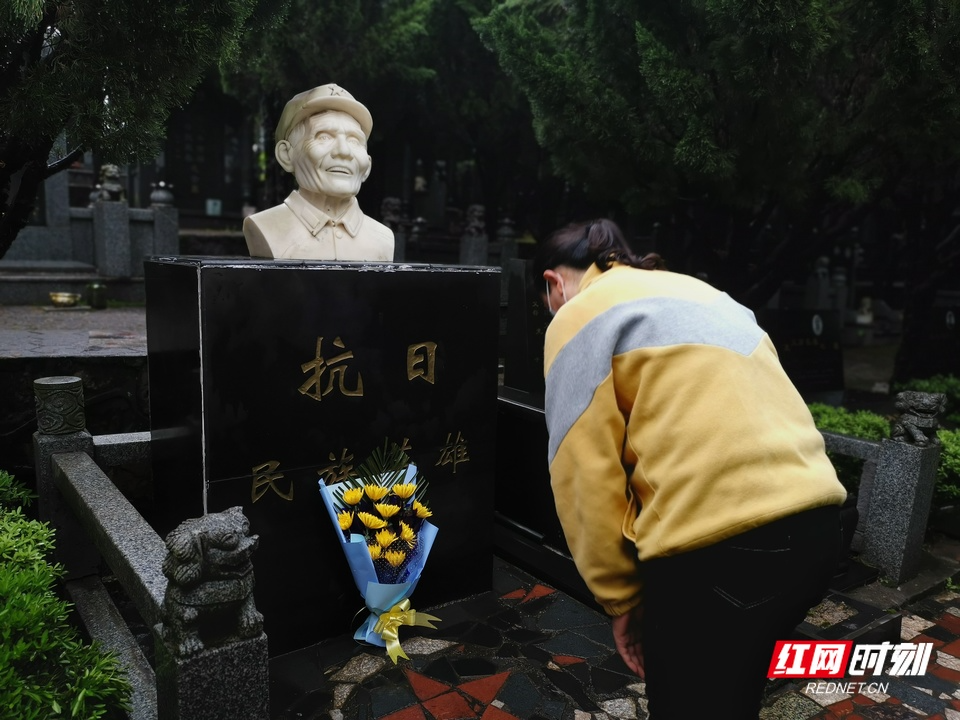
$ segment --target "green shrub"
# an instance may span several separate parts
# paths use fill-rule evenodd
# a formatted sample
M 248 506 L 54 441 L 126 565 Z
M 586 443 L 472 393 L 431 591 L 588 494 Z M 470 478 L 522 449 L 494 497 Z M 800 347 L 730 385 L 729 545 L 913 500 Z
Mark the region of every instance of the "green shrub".
M 866 411 L 853 411 L 818 403 L 808 405 L 816 425 L 821 430 L 876 441 L 889 437 L 890 420 L 884 416 Z M 960 503 L 960 430 L 943 429 L 937 432 L 942 445 L 932 505 L 939 507 Z M 842 483 L 849 492 L 856 492 L 862 471 L 863 461 L 856 458 L 827 452 Z M 927 393 L 931 390 L 920 390 Z
M 940 464 L 934 493 L 933 504 L 939 507 L 960 503 L 960 430 L 939 430 L 938 435 L 941 442 Z
M 820 403 L 812 403 L 808 406 L 818 429 L 859 438 L 877 441 L 890 436 L 890 419 L 882 415 L 868 411 L 851 411 L 841 407 L 836 407 Z
M 890 435 L 890 420 L 881 415 L 867 411 L 853 411 L 820 403 L 812 403 L 808 405 L 818 430 L 870 440 L 878 441 Z M 828 451 L 828 456 L 836 469 L 838 477 L 848 492 L 857 492 L 864 463 L 861 459 Z
M 909 390 L 930 393 L 943 393 L 946 397 L 946 409 L 940 421 L 944 424 L 953 427 L 960 426 L 960 378 L 952 375 L 935 375 L 925 379 L 912 379 L 905 382 L 895 384 L 893 392 L 899 392 Z
M 36 497 L 30 490 L 20 483 L 16 482 L 14 476 L 0 469 L 0 508 L 4 508 L 11 509 L 29 505 Z
M 114 656 L 82 641 L 78 631 L 70 622 L 69 605 L 57 596 L 55 587 L 63 568 L 48 561 L 55 545 L 53 530 L 46 524 L 25 517 L 17 502 L 31 499 L 31 493 L 15 483 L 10 475 L 0 471 L 0 716 L 27 720 L 123 718 L 131 688 Z

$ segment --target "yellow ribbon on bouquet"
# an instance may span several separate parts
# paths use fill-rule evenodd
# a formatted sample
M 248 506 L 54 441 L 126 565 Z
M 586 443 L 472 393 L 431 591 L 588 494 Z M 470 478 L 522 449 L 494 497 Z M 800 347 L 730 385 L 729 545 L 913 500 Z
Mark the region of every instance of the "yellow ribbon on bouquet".
M 402 649 L 398 637 L 398 630 L 401 625 L 435 628 L 431 621 L 440 621 L 440 618 L 411 609 L 409 599 L 405 599 L 380 615 L 374 629 L 385 641 L 387 652 L 392 661 L 396 664 L 398 657 L 409 658 Z

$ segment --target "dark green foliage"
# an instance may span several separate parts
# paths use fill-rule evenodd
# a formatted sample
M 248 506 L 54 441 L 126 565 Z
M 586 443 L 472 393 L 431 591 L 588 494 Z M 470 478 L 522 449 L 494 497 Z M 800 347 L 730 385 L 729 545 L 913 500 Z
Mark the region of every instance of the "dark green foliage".
M 890 435 L 890 422 L 888 418 L 868 411 L 853 411 L 820 403 L 812 403 L 808 405 L 818 430 L 830 432 L 870 440 L 878 441 Z M 829 457 L 835 468 L 840 481 L 849 492 L 857 492 L 863 468 L 863 460 L 849 456 L 828 452 Z
M 941 451 L 937 482 L 935 489 L 933 501 L 934 506 L 956 505 L 960 500 L 960 431 L 954 430 L 939 430 L 938 435 L 941 442 Z
M 287 0 L 278 21 L 244 37 L 242 52 L 233 58 L 226 68 L 226 78 L 232 91 L 255 107 L 259 104 L 268 133 L 267 144 L 273 148 L 272 132 L 284 104 L 297 93 L 331 82 L 341 85 L 370 109 L 374 119 L 374 136 L 389 132 L 409 104 L 409 96 L 433 76 L 433 71 L 423 64 L 427 22 L 434 0 L 326 0 Z
M 15 477 L 0 469 L 0 509 L 13 509 L 30 505 L 37 496 L 21 483 L 16 482 Z
M 484 46 L 474 26 L 497 4 L 491 0 L 437 0 L 429 22 L 430 37 L 428 61 L 435 71 L 435 78 L 427 84 L 417 110 L 418 121 L 433 140 L 424 146 L 434 158 L 447 161 L 460 160 L 462 170 L 473 164 L 481 183 L 482 203 L 486 206 L 488 222 L 508 216 L 518 222 L 520 232 L 539 221 L 527 215 L 527 199 L 531 196 L 546 198 L 557 181 L 542 174 L 544 164 L 534 136 L 532 118 L 528 103 L 513 80 L 500 66 L 495 55 Z
M 0 200 L 0 257 L 5 253 L 31 213 L 39 184 L 50 175 L 66 167 L 84 150 L 94 150 L 103 161 L 120 163 L 137 158 L 148 159 L 156 156 L 170 110 L 186 102 L 205 73 L 235 51 L 246 22 L 260 0 L 223 0 L 215 3 L 202 0 L 107 0 L 66 3 L 49 0 L 17 0 L 0 7 Z M 278 4 L 263 0 L 264 7 Z
M 945 424 L 955 427 L 960 425 L 960 378 L 952 375 L 935 375 L 924 379 L 912 379 L 894 385 L 894 392 L 908 391 L 916 391 L 928 393 L 942 393 L 946 395 L 947 401 L 947 406 L 941 421 Z
M 907 177 L 924 183 L 956 172 L 960 150 L 960 9 L 954 1 L 794 0 L 774 3 L 706 0 L 631 3 L 626 0 L 542 0 L 500 3 L 478 27 L 485 41 L 531 102 L 539 139 L 565 178 L 628 215 L 662 219 L 659 250 L 676 270 L 707 273 L 711 281 L 750 305 L 759 307 L 791 273 L 804 268 L 861 220 L 872 204 L 893 197 Z M 953 257 L 956 244 L 939 248 L 941 263 Z M 929 193 L 922 202 L 932 202 L 939 194 Z
M 876 441 L 890 436 L 890 419 L 879 414 L 867 411 L 851 411 L 845 408 L 819 403 L 810 403 L 808 407 L 814 419 L 816 426 L 821 430 Z
M 50 564 L 49 558 L 54 546 L 53 530 L 45 524 L 26 518 L 16 503 L 30 494 L 16 485 L 8 474 L 0 472 L 0 631 L 0 717 L 27 720 L 122 718 L 131 689 L 115 658 L 98 647 L 84 642 L 69 621 L 69 606 L 56 595 L 54 588 L 63 568 Z

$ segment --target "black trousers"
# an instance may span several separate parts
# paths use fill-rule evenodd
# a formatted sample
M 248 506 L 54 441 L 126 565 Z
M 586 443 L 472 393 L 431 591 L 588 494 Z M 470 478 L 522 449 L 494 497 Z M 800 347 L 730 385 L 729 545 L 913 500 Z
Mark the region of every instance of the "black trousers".
M 775 640 L 794 637 L 794 629 L 802 622 L 808 609 L 820 602 L 838 565 L 841 546 L 840 507 L 827 507 L 806 511 L 765 525 L 706 548 L 640 563 L 644 583 L 644 612 L 641 626 L 650 720 L 702 719 L 721 720 L 757 720 Z

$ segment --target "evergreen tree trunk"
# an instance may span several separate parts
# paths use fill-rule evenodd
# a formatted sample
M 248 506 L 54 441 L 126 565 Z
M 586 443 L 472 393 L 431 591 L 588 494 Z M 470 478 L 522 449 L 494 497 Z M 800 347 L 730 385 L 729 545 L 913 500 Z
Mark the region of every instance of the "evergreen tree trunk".
M 26 226 L 36 206 L 36 201 L 40 187 L 48 175 L 46 162 L 53 145 L 52 139 L 45 147 L 37 143 L 31 147 L 15 138 L 9 138 L 0 157 L 0 197 L 5 197 L 6 201 L 0 216 L 0 257 L 4 256 L 11 246 L 18 233 Z

